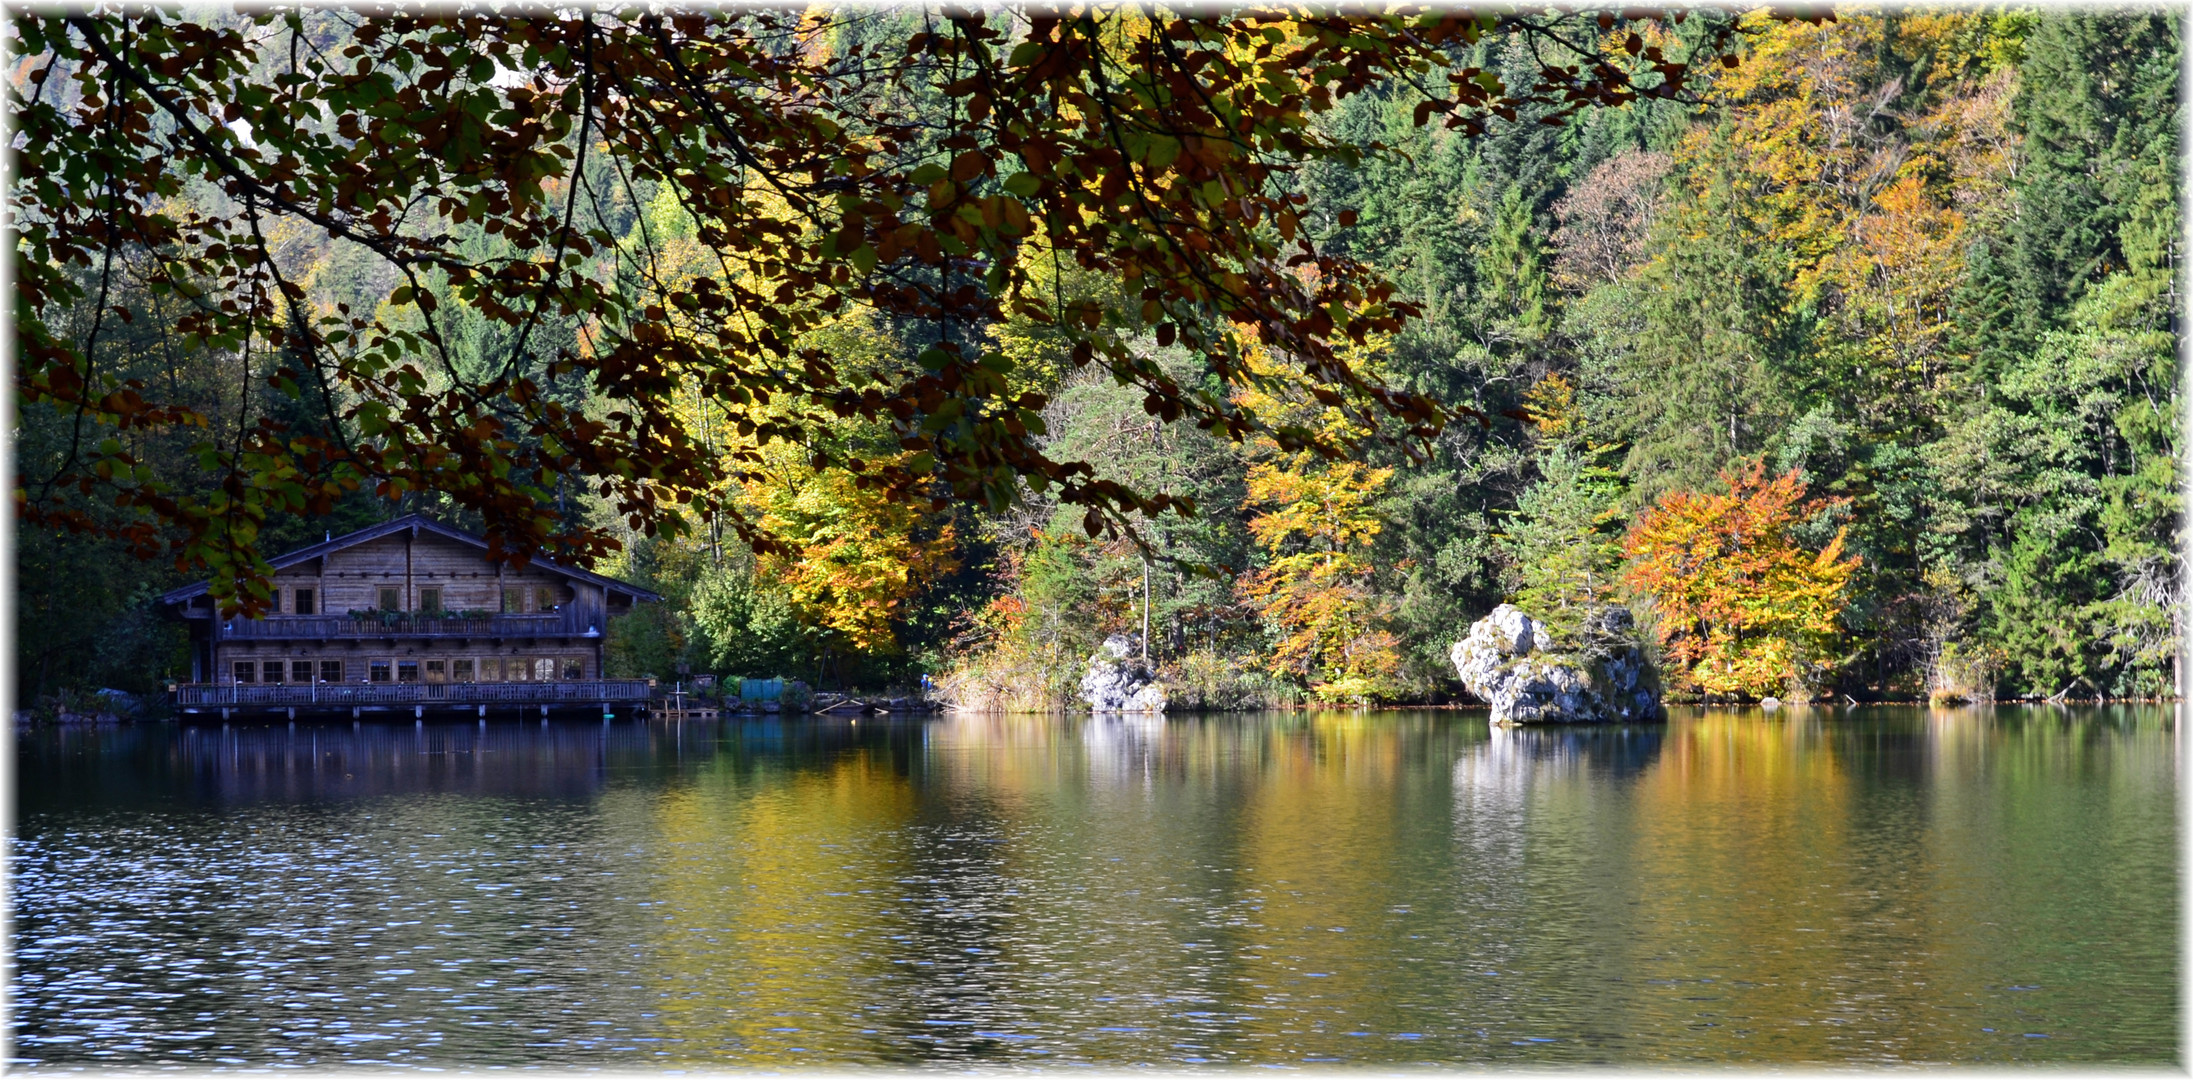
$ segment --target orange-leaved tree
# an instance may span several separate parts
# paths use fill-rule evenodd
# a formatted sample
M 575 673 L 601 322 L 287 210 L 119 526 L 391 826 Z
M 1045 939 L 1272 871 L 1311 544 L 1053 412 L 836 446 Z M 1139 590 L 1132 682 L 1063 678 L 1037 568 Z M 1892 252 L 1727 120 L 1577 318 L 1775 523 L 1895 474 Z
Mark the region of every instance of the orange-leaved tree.
M 1759 459 L 1744 468 L 1720 474 L 1727 493 L 1672 492 L 1636 520 L 1626 539 L 1628 585 L 1656 601 L 1659 637 L 1674 680 L 1708 693 L 1757 695 L 1804 690 L 1823 672 L 1839 630 L 1838 619 L 1847 599 L 1845 589 L 1860 560 L 1843 552 L 1843 529 L 1817 552 L 1801 544 L 1792 532 L 1838 500 L 1807 499 L 1804 482 L 1796 469 L 1770 479 Z

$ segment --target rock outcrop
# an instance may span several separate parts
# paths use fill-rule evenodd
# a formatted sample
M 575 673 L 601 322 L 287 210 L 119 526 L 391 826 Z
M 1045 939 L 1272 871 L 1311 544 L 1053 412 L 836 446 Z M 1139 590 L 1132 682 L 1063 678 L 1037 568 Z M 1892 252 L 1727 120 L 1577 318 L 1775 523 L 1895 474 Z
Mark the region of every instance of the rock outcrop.
M 1545 626 L 1511 605 L 1503 604 L 1471 627 L 1467 636 L 1453 647 L 1449 656 L 1470 692 L 1491 704 L 1494 724 L 1638 722 L 1664 720 L 1657 672 L 1634 638 L 1634 620 L 1626 608 L 1609 605 L 1587 615 L 1578 642 L 1556 642 Z
M 1164 713 L 1166 706 L 1165 690 L 1145 662 L 1131 655 L 1134 651 L 1133 641 L 1124 635 L 1113 635 L 1106 640 L 1098 653 L 1090 659 L 1087 670 L 1080 683 L 1080 695 L 1096 713 Z

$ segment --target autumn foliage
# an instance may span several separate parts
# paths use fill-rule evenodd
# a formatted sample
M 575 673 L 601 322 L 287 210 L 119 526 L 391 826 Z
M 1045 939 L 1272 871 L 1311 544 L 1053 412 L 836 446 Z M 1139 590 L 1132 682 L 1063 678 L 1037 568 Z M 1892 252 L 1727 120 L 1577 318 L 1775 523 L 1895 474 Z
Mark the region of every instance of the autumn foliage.
M 1247 531 L 1268 560 L 1262 568 L 1240 580 L 1238 591 L 1261 615 L 1274 641 L 1266 669 L 1307 686 L 1321 699 L 1362 701 L 1389 692 L 1400 663 L 1398 640 L 1387 627 L 1390 606 L 1377 589 L 1370 547 L 1385 526 L 1376 506 L 1394 476 L 1393 468 L 1375 468 L 1358 461 L 1328 462 L 1312 451 L 1282 452 L 1274 439 L 1260 438 L 1251 443 L 1253 457 L 1245 475 Z M 1343 444 L 1363 438 L 1369 432 L 1301 384 L 1301 369 L 1257 345 L 1248 350 L 1248 365 L 1270 388 L 1244 391 L 1235 399 L 1292 430 L 1311 432 L 1324 441 Z M 1376 371 L 1372 357 L 1386 342 L 1377 338 L 1350 358 L 1355 364 Z
M 1762 696 L 1802 689 L 1815 681 L 1829 657 L 1858 557 L 1843 555 L 1843 530 L 1818 551 L 1807 550 L 1791 533 L 1833 502 L 1808 498 L 1797 470 L 1769 480 L 1761 462 L 1720 474 L 1727 493 L 1673 492 L 1637 519 L 1627 537 L 1628 585 L 1657 602 L 1659 636 L 1672 680 L 1707 693 Z
M 856 485 L 850 475 L 835 471 L 814 471 L 787 483 L 761 478 L 746 485 L 767 526 L 788 540 L 786 552 L 762 552 L 758 560 L 760 576 L 783 587 L 801 617 L 824 635 L 823 645 L 856 652 L 889 653 L 899 648 L 892 627 L 905 616 L 904 603 L 931 579 L 956 567 L 954 533 L 950 523 L 933 521 L 927 507 L 889 498 L 885 492 Z
M 1276 638 L 1267 667 L 1275 673 L 1305 681 L 1318 696 L 1330 700 L 1363 699 L 1383 693 L 1399 664 L 1396 637 L 1382 627 L 1382 603 L 1372 583 L 1373 569 L 1366 550 L 1383 525 L 1370 505 L 1391 478 L 1393 470 L 1370 468 L 1356 462 L 1318 464 L 1311 453 L 1254 464 L 1246 476 L 1251 505 L 1264 510 L 1248 522 L 1251 534 L 1272 560 L 1240 583 L 1243 595 L 1257 607 Z
M 619 543 L 611 528 L 557 517 L 552 477 L 598 492 L 632 533 L 681 537 L 708 518 L 760 549 L 786 543 L 732 503 L 694 501 L 736 472 L 671 407 L 687 388 L 740 408 L 741 433 L 798 446 L 845 418 L 890 427 L 906 457 L 825 461 L 902 501 L 1014 506 L 1024 483 L 1087 512 L 1091 532 L 1183 506 L 1046 455 L 1039 433 L 1046 394 L 1010 385 L 1011 362 L 978 346 L 983 330 L 1014 317 L 1057 330 L 1077 367 L 1095 364 L 1145 391 L 1150 413 L 1243 438 L 1266 428 L 1223 396 L 1180 384 L 1130 345 L 1142 328 L 1204 354 L 1222 383 L 1242 380 L 1230 342 L 1244 329 L 1286 346 L 1330 395 L 1420 441 L 1454 414 L 1438 400 L 1368 380 L 1336 352 L 1418 314 L 1374 268 L 1327 249 L 1289 176 L 1307 163 L 1353 168 L 1386 149 L 1330 134 L 1321 117 L 1400 78 L 1416 93 L 1412 118 L 1476 138 L 1528 107 L 1552 123 L 1586 108 L 1682 97 L 1694 65 L 1731 52 L 1733 24 L 1702 17 L 1683 56 L 1662 55 L 1660 13 L 1152 11 L 1034 7 L 1005 16 L 962 7 L 923 15 L 912 34 L 863 43 L 859 12 L 542 9 L 253 10 L 236 17 L 150 7 L 23 12 L 4 32 L 17 72 L 5 91 L 17 151 L 9 198 L 25 225 L 13 256 L 17 396 L 74 416 L 62 460 L 15 497 L 24 521 L 111 536 L 207 570 L 224 611 L 265 609 L 259 525 L 289 514 L 325 515 L 349 493 L 433 494 L 480 519 L 497 556 L 595 560 Z M 115 293 L 133 280 L 185 303 L 179 338 L 262 360 L 252 381 L 293 399 L 306 389 L 334 395 L 318 417 L 266 418 L 194 447 L 225 484 L 210 496 L 163 480 L 119 436 L 217 427 L 200 405 L 113 367 Z M 861 377 L 809 334 L 848 306 L 932 329 L 913 363 Z M 275 254 L 285 240 L 345 250 L 388 281 L 384 311 L 352 307 Z M 677 202 L 713 267 L 690 276 L 660 274 L 672 245 L 611 230 L 653 190 Z M 1514 84 L 1453 54 L 1502 44 L 1559 50 L 1593 29 L 1629 46 L 1597 64 L 1547 63 Z M 1123 314 L 1040 289 L 1034 267 L 1063 259 L 1137 292 L 1140 306 Z M 548 390 L 584 382 L 597 407 L 577 408 Z M 180 207 L 186 189 L 219 196 Z

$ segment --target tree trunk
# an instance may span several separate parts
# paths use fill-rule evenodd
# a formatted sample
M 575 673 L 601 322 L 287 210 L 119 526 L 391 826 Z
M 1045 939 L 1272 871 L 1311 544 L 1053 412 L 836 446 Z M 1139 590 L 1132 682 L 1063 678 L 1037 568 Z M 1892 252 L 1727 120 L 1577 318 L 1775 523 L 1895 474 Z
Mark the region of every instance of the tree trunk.
M 1142 560 L 1142 600 L 1141 643 L 1142 659 L 1146 666 L 1149 661 L 1150 600 L 1149 566 L 1146 554 Z

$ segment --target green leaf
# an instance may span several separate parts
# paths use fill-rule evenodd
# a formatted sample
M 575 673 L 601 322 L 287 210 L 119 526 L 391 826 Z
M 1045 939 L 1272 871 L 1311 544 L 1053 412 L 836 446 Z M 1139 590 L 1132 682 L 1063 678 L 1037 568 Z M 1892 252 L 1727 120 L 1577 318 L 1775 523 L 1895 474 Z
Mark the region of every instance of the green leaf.
M 1152 139 L 1147 159 L 1150 169 L 1159 170 L 1169 167 L 1181 154 L 1184 145 L 1177 139 L 1159 136 Z

